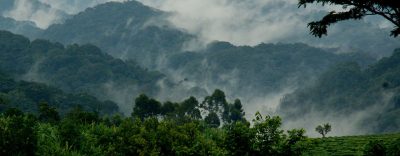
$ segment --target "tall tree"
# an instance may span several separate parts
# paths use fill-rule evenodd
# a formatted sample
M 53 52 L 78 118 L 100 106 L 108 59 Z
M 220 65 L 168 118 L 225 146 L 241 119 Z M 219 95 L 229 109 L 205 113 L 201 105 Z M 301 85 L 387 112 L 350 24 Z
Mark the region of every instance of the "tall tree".
M 308 24 L 309 29 L 310 27 L 311 34 L 317 37 L 322 37 L 323 35 L 327 35 L 327 29 L 330 25 L 340 21 L 348 20 L 353 19 L 361 19 L 366 16 L 372 15 L 376 15 L 380 16 L 384 18 L 395 25 L 391 33 L 392 36 L 397 37 L 400 33 L 400 3 L 396 0 L 299 0 L 298 6 L 300 7 L 304 6 L 305 8 L 307 4 L 317 3 L 321 3 L 323 5 L 327 4 L 332 5 L 338 5 L 342 6 L 346 10 L 341 12 L 332 11 L 326 15 L 319 21 L 315 21 Z
M 192 97 L 190 97 L 182 102 L 180 106 L 180 110 L 181 114 L 186 115 L 194 119 L 201 119 L 201 113 L 199 109 L 198 110 L 199 104 L 199 103 L 196 98 L 191 96 Z
M 285 139 L 284 131 L 280 129 L 282 122 L 281 117 L 277 116 L 272 116 L 274 117 L 268 116 L 268 115 L 264 117 L 258 112 L 257 112 L 255 117 L 257 118 L 253 120 L 254 124 L 255 135 L 253 149 L 259 153 L 258 155 L 281 155 L 282 149 Z
M 39 120 L 46 122 L 58 122 L 60 119 L 60 117 L 56 109 L 52 107 L 49 106 L 47 102 L 40 102 L 39 105 Z
M 210 112 L 205 118 L 204 120 L 210 127 L 217 128 L 219 127 L 221 123 L 220 124 L 220 120 L 218 116 L 215 112 Z
M 332 129 L 330 124 L 328 123 L 327 123 L 323 125 L 319 125 L 316 127 L 316 131 L 321 134 L 324 139 L 326 135 L 326 134 L 332 130 L 330 129 Z
M 152 116 L 155 116 L 160 114 L 161 107 L 161 103 L 154 99 L 150 98 L 144 94 L 139 95 L 135 100 L 135 107 L 134 105 L 132 116 L 134 117 L 138 117 L 142 119 Z
M 207 110 L 213 112 L 222 112 L 224 108 L 226 108 L 228 104 L 226 100 L 226 97 L 224 92 L 218 89 L 216 89 L 211 96 L 207 96 L 202 103 L 201 106 Z

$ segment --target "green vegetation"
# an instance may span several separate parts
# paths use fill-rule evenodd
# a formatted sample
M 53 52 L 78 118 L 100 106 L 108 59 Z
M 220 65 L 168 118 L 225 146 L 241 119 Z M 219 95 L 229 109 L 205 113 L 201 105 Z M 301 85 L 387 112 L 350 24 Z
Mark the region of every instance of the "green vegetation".
M 400 6 L 399 4 L 391 0 L 379 0 L 381 1 L 368 0 L 360 1 L 352 0 L 298 0 L 298 7 L 304 6 L 305 8 L 307 4 L 319 3 L 323 5 L 327 4 L 332 5 L 339 5 L 348 10 L 342 11 L 332 11 L 326 15 L 319 21 L 312 22 L 307 25 L 310 29 L 311 33 L 315 36 L 321 37 L 323 35 L 327 35 L 327 28 L 331 25 L 341 21 L 348 20 L 356 20 L 364 18 L 366 16 L 374 15 L 382 17 L 393 24 L 394 24 L 394 28 L 391 32 L 391 36 L 397 37 L 400 33 L 400 14 L 399 10 Z
M 310 139 L 305 143 L 308 148 L 303 154 L 306 155 L 361 155 L 367 155 L 372 151 L 378 152 L 383 150 L 386 155 L 395 156 L 399 154 L 391 151 L 399 151 L 398 149 L 400 138 L 400 134 L 382 134 L 380 135 L 376 135 L 354 136 L 332 137 L 321 138 L 315 139 Z
M 382 58 L 381 60 L 365 69 L 361 68 L 357 63 L 343 63 L 333 67 L 323 74 L 317 79 L 316 83 L 310 86 L 301 88 L 291 94 L 287 95 L 282 99 L 279 112 L 285 115 L 285 119 L 289 120 L 303 117 L 305 115 L 312 113 L 310 108 L 320 113 L 327 115 L 342 116 L 347 116 L 357 112 L 365 112 L 364 119 L 359 123 L 362 129 L 368 130 L 372 133 L 383 132 L 397 132 L 400 128 L 400 118 L 398 118 L 400 110 L 400 83 L 399 79 L 400 73 L 400 51 L 398 48 L 391 57 Z
M 261 44 L 253 47 L 247 46 L 235 46 L 226 42 L 216 42 L 209 45 L 207 49 L 201 52 L 187 52 L 174 55 L 169 57 L 166 74 L 174 75 L 176 70 L 187 81 L 196 83 L 211 88 L 226 88 L 233 91 L 228 95 L 232 96 L 251 97 L 262 97 L 269 93 L 276 93 L 289 86 L 303 86 L 309 83 L 313 83 L 316 77 L 334 65 L 340 62 L 355 61 L 365 66 L 375 61 L 366 55 L 358 53 L 335 54 L 329 51 L 299 43 L 295 44 Z
M 42 34 L 42 30 L 36 27 L 36 26 L 33 22 L 23 21 L 17 21 L 11 18 L 0 16 L 0 30 L 5 30 L 10 31 L 17 34 L 22 34 L 31 38 L 32 38 L 39 35 L 41 32 Z M 0 8 L 2 5 L 2 3 L 4 1 L 0 2 Z M 13 1 L 8 1 L 11 2 Z M 1 8 L 0 11 L 1 13 Z
M 191 112 L 196 112 L 199 106 L 191 105 L 199 102 L 192 97 L 176 105 L 176 110 L 164 115 L 154 110 L 161 110 L 168 106 L 169 101 L 164 104 L 141 94 L 136 100 L 132 117 L 110 116 L 100 116 L 95 112 L 87 112 L 78 107 L 71 110 L 60 119 L 55 108 L 50 106 L 46 103 L 39 103 L 39 115 L 26 114 L 16 109 L 9 109 L 0 115 L 0 154 L 5 155 L 129 155 L 289 155 L 303 151 L 296 147 L 298 143 L 307 139 L 304 135 L 305 130 L 291 130 L 286 132 L 281 129 L 281 119 L 277 117 L 263 116 L 257 112 L 253 127 L 244 119 L 233 122 L 225 122 L 220 126 L 207 123 L 201 116 L 197 118 L 192 116 Z M 223 101 L 228 105 L 222 91 L 216 90 L 208 99 Z M 231 109 L 220 108 L 224 114 L 230 114 Z M 217 111 L 211 110 L 217 117 L 222 114 Z M 182 114 L 182 110 L 187 111 Z M 138 109 L 143 107 L 147 109 Z M 149 106 L 144 107 L 147 103 Z
M 118 115 L 108 116 L 101 116 L 97 113 L 84 111 L 81 107 L 75 107 L 60 118 L 56 108 L 44 103 L 39 103 L 39 113 L 35 115 L 22 112 L 17 109 L 12 108 L 0 114 L 0 155 L 7 155 L 238 155 L 273 155 L 280 156 L 303 155 L 342 155 L 385 154 L 391 156 L 396 156 L 399 152 L 400 134 L 359 136 L 312 138 L 305 137 L 305 129 L 296 129 L 285 131 L 281 128 L 282 120 L 277 116 L 264 116 L 259 113 L 255 115 L 252 127 L 245 119 L 229 122 L 221 122 L 220 126 L 208 123 L 205 119 L 192 117 L 191 113 L 201 106 L 188 107 L 188 102 L 198 103 L 196 99 L 191 97 L 180 103 L 167 102 L 163 104 L 145 95 L 140 95 L 136 100 L 132 117 L 123 117 Z M 226 102 L 225 98 L 222 91 L 216 90 L 208 99 L 212 99 Z M 227 111 L 221 106 L 222 111 L 210 110 L 218 117 L 214 118 L 219 120 L 218 116 L 226 113 L 217 113 Z M 155 110 L 170 110 L 165 114 Z M 171 104 L 176 108 L 172 112 L 169 108 Z M 143 104 L 151 104 L 142 109 Z M 182 114 L 181 110 L 188 111 Z
M 54 112 L 55 110 L 50 109 L 49 105 L 56 108 L 63 115 L 65 114 L 73 108 L 80 105 L 87 111 L 96 111 L 102 114 L 113 114 L 118 112 L 118 106 L 114 102 L 108 101 L 100 101 L 94 97 L 83 93 L 77 94 L 68 94 L 57 88 L 38 83 L 22 81 L 17 82 L 8 76 L 0 73 L 0 113 L 10 108 L 17 108 L 25 112 L 35 113 L 42 112 L 44 116 L 40 116 L 39 119 L 48 121 L 58 120 Z
M 327 133 L 331 131 L 331 129 L 332 129 L 330 124 L 329 123 L 325 123 L 327 124 L 319 125 L 317 126 L 315 130 L 322 135 L 323 138 L 326 138 L 324 137 L 328 134 Z
M 150 94 L 155 94 L 158 88 L 156 83 L 165 76 L 157 72 L 149 71 L 140 67 L 133 61 L 116 59 L 104 53 L 98 48 L 92 45 L 72 45 L 65 47 L 58 43 L 54 43 L 44 40 L 35 40 L 31 42 L 27 38 L 4 31 L 0 31 L 0 70 L 16 79 L 21 79 L 29 81 L 41 82 L 59 88 L 68 93 L 76 94 L 87 93 L 96 97 L 102 100 L 112 100 L 124 105 L 126 101 L 132 102 L 132 94 L 139 92 Z M 125 96 L 129 93 L 129 97 Z
M 154 60 L 159 61 L 160 56 L 180 52 L 185 42 L 194 37 L 176 28 L 167 22 L 164 17 L 168 16 L 167 13 L 151 8 L 136 1 L 128 1 L 123 3 L 117 2 L 110 2 L 89 8 L 67 20 L 62 24 L 55 24 L 46 29 L 40 37 L 65 44 L 70 44 L 74 43 L 85 44 L 89 43 L 97 46 L 109 54 L 117 58 L 130 59 L 134 60 L 144 67 L 153 69 L 156 64 Z

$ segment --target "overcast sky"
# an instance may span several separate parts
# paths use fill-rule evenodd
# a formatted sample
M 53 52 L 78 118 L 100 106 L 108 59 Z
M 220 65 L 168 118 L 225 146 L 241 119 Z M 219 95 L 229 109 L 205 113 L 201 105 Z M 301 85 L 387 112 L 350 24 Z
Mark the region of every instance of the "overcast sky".
M 307 8 L 297 8 L 297 0 L 138 0 L 141 2 L 155 8 L 173 13 L 168 20 L 178 27 L 185 29 L 191 33 L 195 34 L 208 43 L 215 40 L 228 41 L 236 45 L 256 45 L 262 42 L 270 43 L 283 42 L 299 42 L 312 43 L 314 45 L 331 46 L 351 46 L 353 38 L 367 38 L 370 36 L 380 36 L 387 37 L 389 32 L 385 31 L 379 32 L 380 34 L 373 33 L 365 34 L 369 32 L 377 32 L 376 30 L 382 28 L 390 28 L 391 25 L 383 20 L 369 19 L 370 26 L 365 28 L 366 30 L 349 29 L 354 36 L 347 36 L 349 33 L 341 27 L 335 29 L 336 25 L 327 32 L 331 35 L 318 41 L 308 34 L 307 23 L 321 17 L 323 11 L 340 10 L 341 6 L 327 6 L 323 7 L 315 5 L 308 6 Z M 19 20 L 29 20 L 35 22 L 39 27 L 44 29 L 54 23 L 62 21 L 60 10 L 68 14 L 75 14 L 89 7 L 110 1 L 126 1 L 124 0 L 37 0 L 43 3 L 50 5 L 51 9 L 39 8 L 35 8 L 31 3 L 35 0 L 15 0 L 15 7 L 3 15 Z M 339 40 L 335 35 L 340 36 L 346 36 Z M 377 41 L 383 41 L 380 37 Z M 390 48 L 393 46 L 385 46 Z M 370 41 L 376 43 L 380 42 Z

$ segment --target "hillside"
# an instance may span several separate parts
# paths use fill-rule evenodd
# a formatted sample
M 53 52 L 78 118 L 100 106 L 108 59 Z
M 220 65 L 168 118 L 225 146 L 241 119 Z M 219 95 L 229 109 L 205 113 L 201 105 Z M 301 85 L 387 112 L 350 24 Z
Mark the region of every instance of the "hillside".
M 327 50 L 313 47 L 303 44 L 262 44 L 253 47 L 247 46 L 235 46 L 225 42 L 214 42 L 208 46 L 206 50 L 199 52 L 187 52 L 174 55 L 169 58 L 167 64 L 160 70 L 177 79 L 183 80 L 182 83 L 189 85 L 193 83 L 199 86 L 211 89 L 220 88 L 227 91 L 230 96 L 236 97 L 240 97 L 247 101 L 259 97 L 263 97 L 269 94 L 281 92 L 286 89 L 292 89 L 305 84 L 312 83 L 316 77 L 330 67 L 340 62 L 347 61 L 357 61 L 365 66 L 375 60 L 365 55 L 357 53 L 335 54 Z
M 121 109 L 129 112 L 131 107 L 133 97 L 141 93 L 146 93 L 153 95 L 157 93 L 158 88 L 156 83 L 165 76 L 157 72 L 149 71 L 138 66 L 132 61 L 123 61 L 109 56 L 93 45 L 72 45 L 65 47 L 61 44 L 57 43 L 52 43 L 45 40 L 37 40 L 31 41 L 23 36 L 15 35 L 9 32 L 0 31 L 0 70 L 18 79 L 45 83 L 59 88 L 69 93 L 78 93 L 85 92 L 95 96 L 103 100 L 112 100 L 116 102 L 120 105 Z
M 167 15 L 166 13 L 146 6 L 136 1 L 128 1 L 123 3 L 117 2 L 110 2 L 89 8 L 64 22 L 66 23 L 53 25 L 46 29 L 41 37 L 66 44 L 76 43 L 83 44 L 89 43 L 97 46 L 116 58 L 129 59 L 133 59 L 141 65 L 147 67 L 154 68 L 156 62 L 164 56 L 168 54 L 179 52 L 184 45 L 192 36 L 181 31 L 170 25 L 163 17 Z
M 61 10 L 54 8 L 40 0 L 2 0 L 0 3 L 0 16 L 5 17 L 11 18 L 17 21 L 27 21 L 35 23 L 36 26 L 43 29 L 47 28 L 50 25 L 54 23 L 62 23 L 65 19 L 69 18 L 70 15 Z M 22 35 L 28 35 L 27 33 Z M 31 37 L 37 37 L 36 35 Z M 4 30 L 9 30 L 8 28 Z M 24 31 L 27 32 L 27 30 Z
M 112 56 L 118 58 L 135 60 L 140 66 L 161 72 L 178 85 L 174 87 L 174 91 L 166 91 L 166 94 L 172 94 L 176 97 L 188 90 L 201 94 L 195 96 L 203 96 L 205 89 L 208 93 L 217 88 L 229 90 L 228 95 L 234 97 L 241 97 L 247 101 L 257 98 L 263 98 L 268 95 L 280 93 L 298 87 L 298 84 L 304 84 L 310 82 L 322 72 L 337 63 L 345 61 L 357 61 L 364 65 L 368 64 L 374 61 L 371 57 L 358 53 L 335 54 L 333 50 L 317 48 L 303 44 L 261 44 L 257 46 L 235 46 L 227 42 L 212 42 L 206 48 L 184 52 L 196 37 L 187 33 L 183 30 L 176 28 L 166 20 L 171 14 L 144 5 L 135 1 L 126 2 L 109 2 L 88 9 L 74 16 L 62 24 L 53 25 L 44 32 L 42 37 L 48 39 L 66 44 L 75 43 L 82 44 L 89 43 L 95 45 Z
M 118 106 L 114 102 L 108 101 L 102 102 L 92 96 L 83 93 L 79 94 L 68 94 L 57 88 L 38 83 L 22 81 L 16 81 L 9 77 L 1 73 L 0 74 L 0 113 L 9 108 L 16 108 L 22 110 L 23 112 L 36 113 L 38 112 L 38 104 L 41 102 L 47 102 L 50 106 L 54 107 L 59 111 L 62 116 L 77 106 L 81 106 L 84 110 L 89 111 L 96 111 L 101 114 L 113 114 L 118 112 Z
M 357 63 L 344 63 L 333 67 L 319 77 L 315 84 L 298 90 L 282 99 L 282 103 L 280 107 L 280 111 L 288 120 L 305 119 L 307 120 L 307 116 L 316 112 L 325 116 L 328 121 L 338 117 L 343 117 L 344 120 L 353 116 L 356 122 L 351 124 L 359 126 L 365 132 L 397 132 L 400 128 L 400 120 L 397 116 L 400 111 L 399 103 L 400 91 L 400 83 L 399 79 L 400 73 L 400 50 L 395 50 L 392 56 L 383 59 L 363 70 Z
M 329 156 L 338 155 L 349 155 L 360 156 L 364 155 L 364 149 L 367 144 L 372 141 L 378 141 L 388 148 L 392 143 L 400 138 L 400 134 L 389 134 L 375 135 L 353 136 L 333 137 L 310 139 L 308 149 L 302 155 L 325 155 Z
M 11 18 L 8 18 L 0 16 L 0 30 L 6 30 L 17 34 L 21 34 L 30 38 L 33 38 L 37 36 L 41 33 L 42 33 L 42 30 L 36 27 L 36 26 L 33 22 L 23 21 L 17 21 Z

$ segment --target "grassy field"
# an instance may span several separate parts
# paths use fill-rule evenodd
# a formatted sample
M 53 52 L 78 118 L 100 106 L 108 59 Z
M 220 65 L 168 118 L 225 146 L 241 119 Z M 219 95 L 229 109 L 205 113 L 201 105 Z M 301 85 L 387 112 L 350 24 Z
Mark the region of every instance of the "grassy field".
M 323 155 L 321 156 L 327 155 L 331 156 L 332 155 L 336 155 L 341 156 L 346 155 L 350 156 L 354 155 L 358 156 L 363 154 L 363 150 L 365 145 L 371 141 L 381 141 L 387 146 L 393 141 L 400 138 L 400 133 L 395 134 L 388 134 L 376 135 L 354 136 L 333 137 L 321 138 L 312 138 L 309 143 L 309 147 L 305 155 Z

